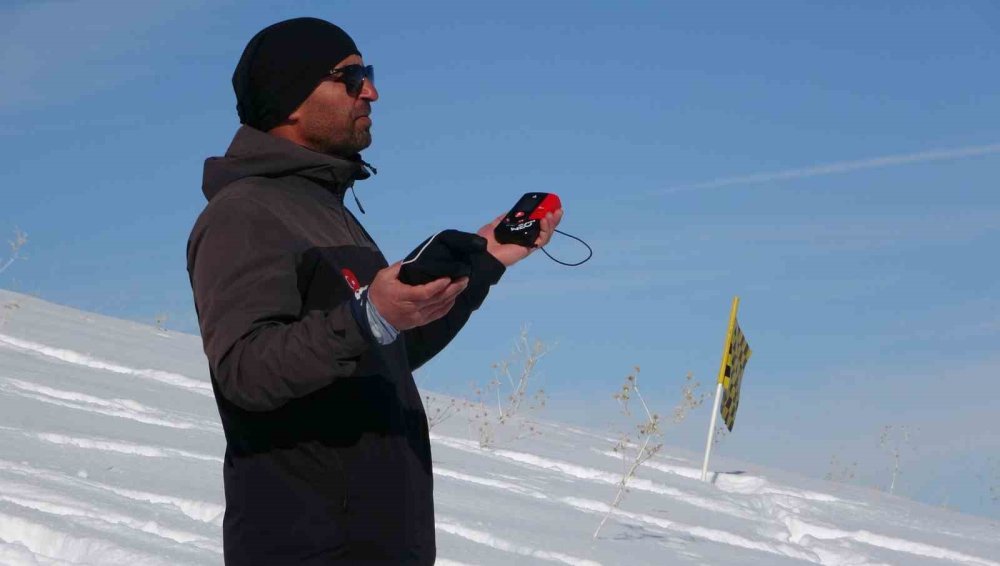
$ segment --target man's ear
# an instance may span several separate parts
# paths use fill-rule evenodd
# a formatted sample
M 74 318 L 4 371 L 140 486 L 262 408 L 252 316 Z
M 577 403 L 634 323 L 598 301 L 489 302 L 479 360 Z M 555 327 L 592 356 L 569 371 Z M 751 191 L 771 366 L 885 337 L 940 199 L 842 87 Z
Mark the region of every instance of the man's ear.
M 290 125 L 297 124 L 301 118 L 301 106 L 293 111 L 289 116 L 282 121 L 281 125 Z
M 287 117 L 267 132 L 269 133 L 291 139 L 293 135 L 293 129 L 298 123 L 301 118 L 301 110 L 298 108 Z

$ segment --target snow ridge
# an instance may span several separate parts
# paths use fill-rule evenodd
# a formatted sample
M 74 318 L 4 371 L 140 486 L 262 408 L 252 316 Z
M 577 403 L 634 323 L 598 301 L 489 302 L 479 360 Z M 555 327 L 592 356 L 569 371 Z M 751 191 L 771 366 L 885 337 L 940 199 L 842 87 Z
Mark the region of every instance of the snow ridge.
M 58 486 L 61 490 L 88 493 L 106 493 L 144 504 L 153 504 L 164 509 L 174 510 L 196 521 L 221 527 L 225 509 L 223 505 L 202 501 L 118 487 L 76 476 L 68 476 L 24 464 L 0 460 L 0 482 L 3 475 L 41 480 L 53 486 Z M 93 499 L 92 495 L 87 499 Z
M 198 419 L 174 415 L 129 399 L 116 398 L 110 399 L 33 384 L 22 380 L 7 379 L 0 383 L 0 390 L 52 405 L 127 419 L 141 423 L 179 429 L 197 429 L 216 432 L 221 431 L 221 426 Z
M 831 540 L 848 539 L 879 547 L 919 556 L 951 561 L 972 566 L 1000 566 L 1000 562 L 993 561 L 931 545 L 877 534 L 864 530 L 849 532 L 834 528 L 825 527 L 809 523 L 797 518 L 789 517 L 786 521 L 790 534 L 790 541 L 798 543 L 807 537 L 823 540 Z
M 71 350 L 53 347 L 17 338 L 4 334 L 0 334 L 0 345 L 54 359 L 67 363 L 115 373 L 137 376 L 184 389 L 202 395 L 213 396 L 211 384 L 178 374 L 159 370 L 130 368 L 102 360 Z
M 220 463 L 224 460 L 219 457 L 195 453 L 189 451 L 164 447 L 149 446 L 122 441 L 98 438 L 90 438 L 78 437 L 55 433 L 21 433 L 52 444 L 72 446 L 77 448 L 119 453 L 123 454 L 155 458 L 171 458 L 178 457 Z
M 552 562 L 558 562 L 575 566 L 602 566 L 599 562 L 578 558 L 558 552 L 536 549 L 499 538 L 487 532 L 473 529 L 464 526 L 450 517 L 438 515 L 436 519 L 436 529 L 451 534 L 510 553 Z

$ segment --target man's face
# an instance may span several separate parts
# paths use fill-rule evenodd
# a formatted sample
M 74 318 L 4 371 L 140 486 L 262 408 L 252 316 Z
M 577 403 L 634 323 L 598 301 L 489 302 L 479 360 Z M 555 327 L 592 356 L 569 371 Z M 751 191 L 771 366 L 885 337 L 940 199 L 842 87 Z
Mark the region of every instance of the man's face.
M 345 84 L 331 77 L 321 81 L 307 99 L 289 116 L 289 120 L 295 125 L 299 135 L 307 147 L 326 154 L 347 157 L 359 152 L 371 144 L 371 103 L 378 99 L 378 93 L 372 81 L 364 80 L 359 94 L 355 97 L 348 94 Z M 338 63 L 335 68 L 356 64 L 363 65 L 363 59 L 357 55 L 351 55 Z

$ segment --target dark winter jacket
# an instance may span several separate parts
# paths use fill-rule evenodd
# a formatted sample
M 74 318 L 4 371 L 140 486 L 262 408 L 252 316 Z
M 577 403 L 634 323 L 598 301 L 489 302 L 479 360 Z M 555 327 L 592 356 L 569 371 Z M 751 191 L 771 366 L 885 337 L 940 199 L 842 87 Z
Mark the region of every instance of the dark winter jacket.
M 369 177 L 360 160 L 334 158 L 245 126 L 239 130 L 225 156 L 206 160 L 203 189 L 209 202 L 193 228 L 187 248 L 188 269 L 216 400 L 226 436 L 224 550 L 227 565 L 282 565 L 381 560 L 400 563 L 433 563 L 435 556 L 431 455 L 426 417 L 411 371 L 430 359 L 452 339 L 503 273 L 504 266 L 486 253 L 478 259 L 469 284 L 450 313 L 436 322 L 404 332 L 391 344 L 380 347 L 352 306 L 358 286 L 366 286 L 387 263 L 377 246 L 343 204 L 344 193 L 355 181 Z

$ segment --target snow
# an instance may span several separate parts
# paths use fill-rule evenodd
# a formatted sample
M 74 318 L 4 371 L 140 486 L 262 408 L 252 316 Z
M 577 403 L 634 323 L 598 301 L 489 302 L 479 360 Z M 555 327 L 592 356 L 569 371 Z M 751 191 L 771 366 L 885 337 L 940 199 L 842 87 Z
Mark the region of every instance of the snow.
M 709 483 L 700 482 L 700 456 L 669 448 L 641 466 L 621 506 L 595 540 L 592 535 L 614 497 L 623 464 L 608 433 L 547 422 L 538 423 L 539 434 L 483 450 L 466 414 L 459 413 L 432 428 L 439 564 L 454 566 L 474 564 L 824 564 L 828 565 L 945 564 L 1000 566 L 1000 524 L 857 487 L 805 478 L 715 456 Z M 18 302 L 0 325 L 0 565 L 197 565 L 222 563 L 221 527 L 224 510 L 221 471 L 224 443 L 199 338 L 82 312 L 0 290 L 0 304 Z M 446 397 L 430 394 L 429 404 L 448 403 Z

